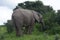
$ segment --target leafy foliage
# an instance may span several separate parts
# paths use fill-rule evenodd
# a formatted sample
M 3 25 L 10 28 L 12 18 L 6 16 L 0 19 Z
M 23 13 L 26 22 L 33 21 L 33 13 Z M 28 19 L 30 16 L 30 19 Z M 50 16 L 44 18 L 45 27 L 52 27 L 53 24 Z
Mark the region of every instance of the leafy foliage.
M 52 7 L 43 5 L 44 4 L 40 1 L 33 2 L 27 1 L 23 3 L 19 3 L 18 6 L 23 8 L 26 9 L 34 10 L 40 13 L 44 14 L 44 13 L 53 11 L 53 8 Z M 15 10 L 17 7 L 14 9 Z
M 8 20 L 6 24 L 5 22 L 5 26 L 7 27 L 7 32 L 9 33 L 13 32 L 13 28 L 14 30 L 13 25 L 13 24 L 11 20 Z

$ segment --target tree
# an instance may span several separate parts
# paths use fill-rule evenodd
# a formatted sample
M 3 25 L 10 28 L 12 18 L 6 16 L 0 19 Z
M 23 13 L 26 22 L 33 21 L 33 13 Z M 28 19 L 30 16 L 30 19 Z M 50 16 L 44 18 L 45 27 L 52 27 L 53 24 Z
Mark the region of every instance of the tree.
M 60 10 L 58 10 L 56 18 L 56 21 L 59 25 L 60 23 Z

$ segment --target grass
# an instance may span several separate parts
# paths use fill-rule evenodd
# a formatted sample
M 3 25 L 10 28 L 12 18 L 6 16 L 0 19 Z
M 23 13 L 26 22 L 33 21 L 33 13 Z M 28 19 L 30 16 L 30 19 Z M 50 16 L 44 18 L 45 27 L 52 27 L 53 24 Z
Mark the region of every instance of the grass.
M 31 34 L 33 35 L 25 35 L 21 37 L 16 37 L 15 34 L 8 34 L 4 36 L 4 40 L 54 40 L 54 35 L 53 35 L 47 36 L 49 37 L 42 35 L 44 34 L 36 35 Z
M 1 39 L 0 40 L 55 40 L 55 35 L 44 35 L 43 33 L 39 33 L 38 35 L 38 33 L 34 33 L 30 35 L 26 35 L 25 33 L 22 37 L 16 37 L 15 32 L 14 32 L 10 34 L 6 33 L 7 31 L 6 32 L 6 27 L 0 27 L 0 36 L 1 34 L 3 38 Z

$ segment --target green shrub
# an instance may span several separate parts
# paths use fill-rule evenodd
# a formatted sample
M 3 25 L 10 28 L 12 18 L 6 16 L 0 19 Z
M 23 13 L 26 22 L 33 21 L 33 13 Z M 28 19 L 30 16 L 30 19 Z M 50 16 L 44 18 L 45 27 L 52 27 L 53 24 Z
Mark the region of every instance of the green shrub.
M 6 29 L 7 27 L 7 32 L 9 33 L 13 32 L 14 26 L 13 28 L 13 24 L 11 20 L 8 20 L 6 24 L 5 22 Z

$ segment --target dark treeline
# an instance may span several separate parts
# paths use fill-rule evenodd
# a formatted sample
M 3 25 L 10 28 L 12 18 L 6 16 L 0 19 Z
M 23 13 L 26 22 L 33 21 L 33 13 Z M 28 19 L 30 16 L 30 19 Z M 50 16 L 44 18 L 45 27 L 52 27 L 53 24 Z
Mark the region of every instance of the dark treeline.
M 42 14 L 43 15 L 44 23 L 45 21 L 46 32 L 50 33 L 51 34 L 60 33 L 60 10 L 58 10 L 56 14 L 55 10 L 50 6 L 48 6 L 44 5 L 41 1 L 30 2 L 32 1 L 27 1 L 23 3 L 17 3 L 19 4 L 15 7 L 17 8 L 12 9 L 15 10 L 19 8 L 17 7 L 23 7 L 21 8 L 27 9 L 34 10 Z M 8 26 L 11 26 L 11 23 L 8 21 L 5 25 L 7 26 L 7 30 L 12 30 L 11 31 L 13 30 Z M 40 30 L 39 26 L 41 25 L 36 25 L 36 27 L 40 32 Z M 10 21 L 11 21 L 11 20 L 10 19 Z M 8 29 L 8 28 L 9 28 L 10 29 Z M 10 31 L 8 31 L 8 32 L 9 32 Z

